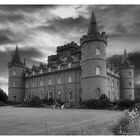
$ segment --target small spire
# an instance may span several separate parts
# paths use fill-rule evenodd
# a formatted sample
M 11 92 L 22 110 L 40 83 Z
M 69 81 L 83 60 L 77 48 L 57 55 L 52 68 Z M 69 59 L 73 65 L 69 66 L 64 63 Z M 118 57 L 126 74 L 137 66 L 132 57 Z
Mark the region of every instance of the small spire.
M 94 34 L 98 33 L 97 25 L 95 16 L 93 10 L 92 13 L 89 27 L 88 32 L 88 34 Z
M 128 55 L 126 50 L 125 48 L 124 53 L 121 60 L 121 65 L 128 65 L 126 66 L 130 65 L 130 61 L 128 57 Z
M 12 63 L 21 65 L 22 64 L 19 53 L 18 46 L 16 46 L 15 52 L 13 56 L 12 57 Z

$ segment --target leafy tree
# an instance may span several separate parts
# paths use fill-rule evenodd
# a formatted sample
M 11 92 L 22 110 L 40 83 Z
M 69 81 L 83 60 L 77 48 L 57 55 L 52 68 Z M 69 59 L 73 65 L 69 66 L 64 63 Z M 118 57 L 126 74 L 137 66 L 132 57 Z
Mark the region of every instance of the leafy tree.
M 7 103 L 8 99 L 8 97 L 6 93 L 0 88 L 0 101 L 6 103 Z

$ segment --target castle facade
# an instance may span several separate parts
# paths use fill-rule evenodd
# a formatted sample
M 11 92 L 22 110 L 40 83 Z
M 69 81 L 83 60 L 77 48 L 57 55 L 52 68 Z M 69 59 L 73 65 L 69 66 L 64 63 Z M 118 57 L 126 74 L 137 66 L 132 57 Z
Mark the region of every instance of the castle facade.
M 57 51 L 56 55 L 52 55 L 48 57 L 48 63 L 44 64 L 42 63 L 38 66 L 33 65 L 30 69 L 25 63 L 21 61 L 19 53 L 18 47 L 16 47 L 15 53 L 12 57 L 12 60 L 8 63 L 9 73 L 9 90 L 8 97 L 9 101 L 13 101 L 21 103 L 25 100 L 32 98 L 33 96 L 37 96 L 41 99 L 47 98 L 48 99 L 60 100 L 66 103 L 69 102 L 79 103 L 84 100 L 93 99 L 99 99 L 100 95 L 105 94 L 111 101 L 122 100 L 126 99 L 133 100 L 135 99 L 134 94 L 134 66 L 130 62 L 126 50 L 124 52 L 120 65 L 115 66 L 109 63 L 106 56 L 107 37 L 105 32 L 100 33 L 98 30 L 96 20 L 93 12 L 91 18 L 87 34 L 83 36 L 80 40 L 80 46 L 73 42 L 62 46 L 57 47 Z

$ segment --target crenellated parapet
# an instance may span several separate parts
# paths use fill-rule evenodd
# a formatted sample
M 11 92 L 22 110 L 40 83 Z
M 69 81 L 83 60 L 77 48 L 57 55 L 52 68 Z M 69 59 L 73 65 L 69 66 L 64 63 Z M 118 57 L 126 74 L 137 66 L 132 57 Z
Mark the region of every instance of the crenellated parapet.
M 81 45 L 87 42 L 94 41 L 101 41 L 105 43 L 107 46 L 107 36 L 105 32 L 103 32 L 101 33 L 91 34 L 85 35 L 80 39 L 80 43 Z

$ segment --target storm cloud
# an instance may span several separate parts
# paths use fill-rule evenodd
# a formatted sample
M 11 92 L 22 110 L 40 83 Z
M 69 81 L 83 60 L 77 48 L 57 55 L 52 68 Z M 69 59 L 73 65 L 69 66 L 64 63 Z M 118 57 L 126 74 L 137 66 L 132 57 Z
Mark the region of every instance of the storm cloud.
M 55 54 L 57 46 L 63 45 L 72 41 L 74 41 L 79 44 L 79 41 L 82 36 L 87 33 L 91 12 L 94 10 L 100 33 L 102 31 L 107 32 L 108 37 L 107 56 L 108 58 L 114 55 L 121 55 L 126 48 L 129 53 L 133 52 L 133 56 L 136 64 L 136 68 L 139 69 L 137 60 L 139 59 L 139 54 L 134 53 L 140 51 L 139 44 L 140 46 L 140 6 L 138 5 L 0 5 L 0 67 L 0 87 L 7 87 L 8 75 L 8 71 L 7 64 L 10 60 L 17 44 L 19 47 L 20 53 L 22 60 L 25 58 L 27 59 L 27 65 L 32 66 L 32 64 L 39 64 L 40 61 L 46 63 L 48 55 Z M 139 73 L 136 74 L 139 75 Z

